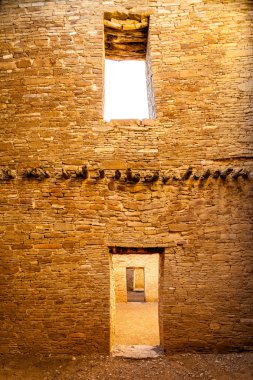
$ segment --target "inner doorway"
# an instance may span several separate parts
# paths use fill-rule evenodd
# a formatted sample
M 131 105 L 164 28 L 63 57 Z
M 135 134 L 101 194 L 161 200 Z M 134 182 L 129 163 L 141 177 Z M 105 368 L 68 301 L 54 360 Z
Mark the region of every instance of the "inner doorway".
M 145 302 L 145 275 L 144 268 L 140 268 L 130 267 L 131 268 L 126 268 L 126 274 L 127 296 L 127 302 Z
M 111 332 L 112 346 L 159 346 L 161 343 L 160 333 L 161 329 L 161 321 L 159 321 L 159 309 L 161 309 L 160 291 L 161 283 L 161 271 L 163 260 L 163 248 L 136 248 L 114 247 L 110 249 L 111 257 Z

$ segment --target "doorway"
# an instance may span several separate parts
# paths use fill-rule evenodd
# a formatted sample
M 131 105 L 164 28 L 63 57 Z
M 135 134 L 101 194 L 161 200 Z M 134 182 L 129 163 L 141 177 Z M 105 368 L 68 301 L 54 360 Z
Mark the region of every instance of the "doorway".
M 127 295 L 127 302 L 145 302 L 145 275 L 144 268 L 140 268 L 130 267 L 131 268 L 126 268 L 126 273 Z
M 163 248 L 130 248 L 114 247 L 110 249 L 111 258 L 111 336 L 112 346 L 117 347 L 122 345 L 127 346 L 133 345 L 141 346 L 145 345 L 150 346 L 159 346 L 161 341 L 160 334 L 162 330 L 161 322 L 159 318 L 161 307 L 160 291 L 161 285 L 160 280 L 161 268 L 163 261 Z

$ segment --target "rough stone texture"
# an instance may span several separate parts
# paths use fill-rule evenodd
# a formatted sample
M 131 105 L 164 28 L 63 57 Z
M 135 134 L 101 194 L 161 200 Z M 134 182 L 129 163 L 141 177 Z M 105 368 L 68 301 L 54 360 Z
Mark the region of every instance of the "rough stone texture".
M 148 358 L 152 359 L 160 356 L 163 355 L 163 352 L 159 346 L 136 345 L 129 346 L 119 345 L 117 347 L 116 345 L 112 353 L 112 356 L 117 357 L 122 357 L 134 359 L 146 359 Z
M 105 53 L 105 57 L 109 59 L 124 60 L 128 59 L 133 60 L 139 60 L 137 59 L 145 60 L 147 47 L 149 19 L 146 15 L 127 14 L 120 12 L 111 13 L 109 12 L 105 12 L 104 19 L 104 33 Z
M 2 172 L 0 183 L 1 241 L 0 249 L 1 271 L 1 312 L 0 345 L 2 353 L 82 353 L 86 351 L 108 352 L 114 336 L 109 319 L 113 312 L 109 246 L 144 247 L 166 247 L 160 281 L 160 326 L 162 344 L 166 350 L 230 350 L 252 346 L 252 175 L 233 179 L 231 174 L 225 179 L 209 177 L 197 178 L 208 170 L 243 169 L 252 172 L 252 61 L 253 13 L 251 0 L 175 0 L 171 1 L 149 0 L 91 0 L 52 0 L 46 1 L 2 0 L 0 4 L 0 29 L 1 146 L 0 161 Z M 149 13 L 149 65 L 152 69 L 156 119 L 103 122 L 103 13 L 130 10 L 134 14 Z M 124 172 L 127 167 L 140 174 L 142 179 L 137 185 L 111 179 L 116 168 Z M 142 183 L 143 177 L 158 170 L 164 176 L 170 176 L 169 180 Z M 23 176 L 23 171 L 41 167 L 38 178 Z M 190 165 L 195 175 L 186 180 L 180 179 Z M 85 180 L 80 168 L 87 164 L 89 178 Z M 106 169 L 105 179 L 96 179 L 99 169 Z
M 127 254 L 123 255 L 113 254 L 112 259 L 113 266 L 112 275 L 114 279 L 115 292 L 116 298 L 116 302 L 127 302 L 126 272 L 126 267 L 140 267 L 144 268 L 145 284 L 145 302 L 156 302 L 158 299 L 158 286 L 159 258 L 159 254 L 136 254 Z

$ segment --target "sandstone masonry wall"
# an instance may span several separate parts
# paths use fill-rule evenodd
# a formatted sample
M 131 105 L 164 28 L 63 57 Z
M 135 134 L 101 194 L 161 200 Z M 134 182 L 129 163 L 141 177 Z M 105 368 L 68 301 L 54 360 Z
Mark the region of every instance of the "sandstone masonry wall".
M 252 179 L 253 168 L 252 121 L 253 8 L 251 0 L 137 0 L 1 0 L 0 5 L 0 222 L 0 311 L 0 353 L 80 354 L 89 351 L 108 352 L 113 341 L 114 303 L 109 247 L 165 247 L 160 278 L 160 302 L 159 307 L 161 340 L 165 350 L 232 350 L 252 347 Z M 103 13 L 116 11 L 149 14 L 149 71 L 152 67 L 156 119 L 142 121 L 132 120 L 103 122 L 103 84 L 104 66 Z M 135 185 L 123 181 L 127 167 L 141 174 L 141 181 Z M 159 170 L 159 181 L 143 182 L 146 175 L 152 175 Z M 226 177 L 214 174 L 229 167 L 234 170 Z M 112 179 L 116 168 L 122 172 L 122 180 Z M 82 165 L 87 165 L 89 179 L 83 179 Z M 98 177 L 98 169 L 105 169 L 105 178 Z M 193 168 L 190 177 L 184 176 L 189 166 Z M 237 179 L 232 176 L 241 168 L 241 175 Z

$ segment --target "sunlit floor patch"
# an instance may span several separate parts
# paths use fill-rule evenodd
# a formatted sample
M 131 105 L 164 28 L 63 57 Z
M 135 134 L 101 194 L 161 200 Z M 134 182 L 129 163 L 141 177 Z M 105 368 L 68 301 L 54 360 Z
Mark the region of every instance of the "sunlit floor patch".
M 154 302 L 130 302 L 126 303 L 122 303 L 116 304 L 115 339 L 115 345 L 124 345 L 128 346 L 135 345 L 141 345 L 156 346 L 160 344 L 158 320 L 158 303 Z

